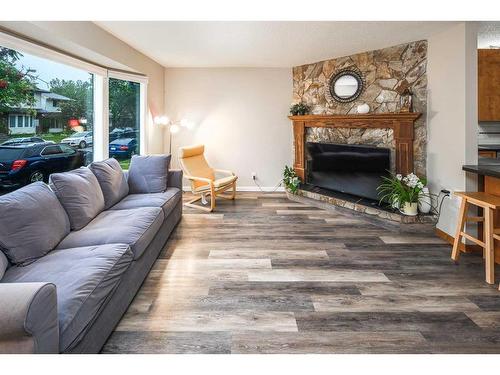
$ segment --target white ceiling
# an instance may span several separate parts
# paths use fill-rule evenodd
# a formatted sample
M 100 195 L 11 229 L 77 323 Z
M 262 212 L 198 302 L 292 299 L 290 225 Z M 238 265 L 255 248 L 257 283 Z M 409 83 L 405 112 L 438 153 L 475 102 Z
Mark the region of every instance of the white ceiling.
M 450 26 L 451 22 L 342 22 L 338 21 L 326 22 L 209 22 L 187 21 L 106 21 L 96 23 L 101 27 L 133 47 L 166 67 L 290 67 L 390 46 L 426 38 Z

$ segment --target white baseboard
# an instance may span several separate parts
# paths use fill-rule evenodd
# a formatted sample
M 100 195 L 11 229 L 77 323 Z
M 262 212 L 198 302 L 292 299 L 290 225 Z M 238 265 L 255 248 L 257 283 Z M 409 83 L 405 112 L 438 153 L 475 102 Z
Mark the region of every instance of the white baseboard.
M 285 191 L 284 187 L 280 186 L 281 187 L 261 187 L 261 191 L 257 186 L 237 186 L 237 191 L 239 191 L 246 192 L 244 191 L 253 192 L 263 191 L 266 192 L 272 192 L 274 191 L 279 192 L 283 192 Z
M 274 191 L 279 192 L 283 192 L 285 191 L 284 187 L 277 187 L 279 188 L 273 187 L 261 187 L 262 191 L 256 186 L 237 186 L 237 191 L 244 192 L 257 192 L 261 191 L 266 192 L 272 192 Z M 191 190 L 191 186 L 183 186 L 183 191 L 189 191 Z

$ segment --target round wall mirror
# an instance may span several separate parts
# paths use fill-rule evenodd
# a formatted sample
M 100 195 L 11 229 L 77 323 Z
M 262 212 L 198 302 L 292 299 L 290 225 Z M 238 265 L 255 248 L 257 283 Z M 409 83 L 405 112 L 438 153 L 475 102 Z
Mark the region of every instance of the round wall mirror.
M 329 91 L 332 98 L 337 101 L 342 103 L 346 103 L 351 102 L 358 98 L 363 90 L 363 81 L 362 77 L 360 73 L 354 70 L 350 69 L 345 69 L 335 74 L 330 78 L 329 85 Z

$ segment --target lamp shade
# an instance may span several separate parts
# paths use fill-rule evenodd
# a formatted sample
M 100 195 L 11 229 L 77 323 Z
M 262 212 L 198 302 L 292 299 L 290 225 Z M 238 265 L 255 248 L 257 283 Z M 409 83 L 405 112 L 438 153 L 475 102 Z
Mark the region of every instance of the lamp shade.
M 166 116 L 155 116 L 154 119 L 154 123 L 158 125 L 167 125 L 169 122 L 170 121 L 168 117 Z
M 180 131 L 180 127 L 178 125 L 174 124 L 173 123 L 170 127 L 170 132 L 173 134 L 175 134 L 179 132 Z

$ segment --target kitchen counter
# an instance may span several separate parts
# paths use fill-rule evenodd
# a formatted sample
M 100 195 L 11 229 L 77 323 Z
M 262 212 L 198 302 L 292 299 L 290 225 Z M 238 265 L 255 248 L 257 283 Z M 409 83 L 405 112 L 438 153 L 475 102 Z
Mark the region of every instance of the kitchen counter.
M 496 144 L 486 145 L 482 144 L 484 145 L 479 145 L 478 148 L 479 151 L 500 151 L 500 144 Z
M 477 165 L 463 165 L 462 169 L 465 171 L 478 174 L 479 175 L 500 178 L 500 159 L 488 158 L 479 158 Z
M 492 158 L 482 158 L 480 157 L 477 165 L 463 165 L 462 169 L 468 172 L 478 174 L 478 191 L 483 192 L 497 196 L 500 196 L 500 159 Z M 494 241 L 495 245 L 495 263 L 500 264 L 500 241 Z M 494 228 L 500 228 L 500 210 L 495 210 L 494 215 Z M 479 221 L 477 230 L 478 232 L 476 237 L 482 240 L 483 238 L 483 225 Z

